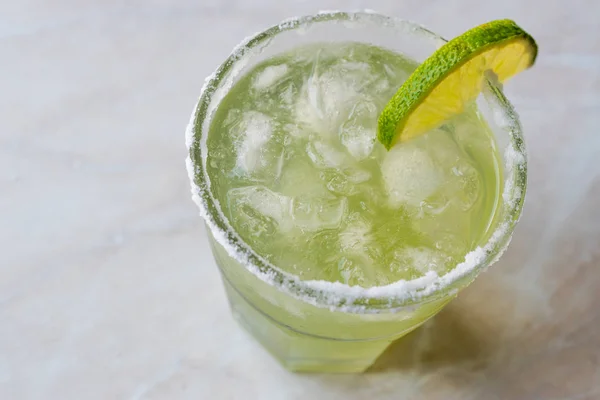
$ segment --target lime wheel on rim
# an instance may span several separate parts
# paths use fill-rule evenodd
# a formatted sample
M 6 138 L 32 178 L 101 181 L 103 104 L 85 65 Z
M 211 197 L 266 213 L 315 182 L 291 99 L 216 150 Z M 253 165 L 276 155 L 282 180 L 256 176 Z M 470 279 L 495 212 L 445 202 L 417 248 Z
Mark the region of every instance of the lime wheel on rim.
M 420 65 L 399 89 L 380 114 L 378 122 L 378 140 L 389 150 L 395 143 L 407 140 L 436 127 L 452 116 L 461 113 L 467 104 L 478 96 L 482 89 L 486 73 L 491 70 L 502 82 L 533 65 L 537 55 L 537 45 L 533 38 L 511 20 L 498 20 L 483 24 L 468 31 L 443 45 Z

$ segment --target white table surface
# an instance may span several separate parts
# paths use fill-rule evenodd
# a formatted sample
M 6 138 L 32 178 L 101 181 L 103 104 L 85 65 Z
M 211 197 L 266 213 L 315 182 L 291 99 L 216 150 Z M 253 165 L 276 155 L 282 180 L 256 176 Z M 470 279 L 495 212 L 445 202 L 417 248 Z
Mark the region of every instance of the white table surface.
M 409 399 L 553 399 L 590 400 L 600 398 L 600 140 L 600 3 L 596 0 L 404 1 L 164 0 L 2 0 L 0 10 L 0 399 Z M 536 67 L 508 83 L 507 94 L 521 114 L 530 153 L 530 180 L 525 212 L 507 254 L 442 313 L 386 354 L 371 373 L 358 376 L 328 375 L 296 375 L 286 371 L 234 324 L 206 240 L 206 234 L 188 193 L 183 132 L 204 79 L 242 38 L 286 17 L 326 9 L 366 8 L 420 22 L 448 38 L 487 20 L 510 17 L 535 36 L 541 49 Z

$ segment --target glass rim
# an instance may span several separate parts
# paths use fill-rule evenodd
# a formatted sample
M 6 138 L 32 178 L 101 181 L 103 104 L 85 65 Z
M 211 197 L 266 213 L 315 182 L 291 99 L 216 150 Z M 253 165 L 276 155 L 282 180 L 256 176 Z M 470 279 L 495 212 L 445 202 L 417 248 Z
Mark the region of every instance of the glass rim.
M 206 152 L 202 145 L 206 139 L 214 111 L 221 99 L 214 106 L 213 99 L 229 74 L 235 72 L 240 63 L 243 68 L 245 56 L 252 56 L 252 51 L 267 46 L 271 39 L 283 32 L 306 28 L 317 23 L 340 22 L 357 22 L 407 28 L 413 34 L 422 34 L 433 40 L 445 42 L 444 38 L 413 22 L 368 11 L 345 12 L 340 10 L 287 19 L 246 39 L 236 47 L 228 58 L 206 79 L 186 130 L 186 144 L 189 153 L 186 159 L 186 164 L 192 189 L 192 196 L 214 239 L 226 250 L 229 255 L 259 279 L 304 302 L 337 311 L 357 313 L 373 313 L 390 312 L 421 304 L 454 294 L 469 283 L 483 270 L 498 260 L 509 244 L 514 228 L 520 217 L 524 201 L 527 178 L 526 151 L 520 123 L 516 112 L 501 90 L 494 82 L 487 80 L 488 95 L 485 100 L 493 110 L 500 109 L 503 117 L 504 129 L 511 138 L 504 152 L 504 188 L 502 195 L 502 218 L 486 243 L 466 254 L 465 260 L 443 275 L 438 275 L 432 271 L 421 277 L 410 280 L 401 280 L 387 285 L 371 287 L 350 286 L 344 283 L 312 280 L 301 280 L 298 276 L 282 271 L 259 255 L 239 237 L 222 212 L 218 201 L 214 198 L 210 189 L 210 180 L 206 172 Z

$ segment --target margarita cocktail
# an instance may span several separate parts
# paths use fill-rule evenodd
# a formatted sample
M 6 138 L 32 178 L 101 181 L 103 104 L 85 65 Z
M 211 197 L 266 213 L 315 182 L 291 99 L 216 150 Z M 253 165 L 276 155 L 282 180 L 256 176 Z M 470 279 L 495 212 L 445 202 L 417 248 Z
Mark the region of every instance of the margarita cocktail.
M 395 93 L 425 58 L 444 42 L 440 37 L 410 23 L 369 13 L 328 13 L 285 22 L 246 41 L 209 79 L 188 129 L 189 169 L 195 197 L 208 224 L 211 245 L 236 319 L 288 368 L 295 370 L 353 372 L 365 370 L 391 342 L 419 326 L 447 303 L 505 248 L 521 208 L 526 173 L 519 125 L 510 106 L 495 83 L 484 80 L 484 95 L 414 137 L 391 145 L 377 141 L 378 118 Z

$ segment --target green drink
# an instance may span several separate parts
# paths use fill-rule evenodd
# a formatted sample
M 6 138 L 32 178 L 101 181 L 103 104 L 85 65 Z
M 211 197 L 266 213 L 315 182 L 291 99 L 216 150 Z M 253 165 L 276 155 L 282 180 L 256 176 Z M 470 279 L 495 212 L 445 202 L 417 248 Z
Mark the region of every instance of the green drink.
M 304 280 L 322 280 L 369 287 L 422 277 L 431 270 L 442 275 L 457 264 L 484 239 L 488 237 L 501 187 L 499 163 L 493 135 L 474 110 L 462 114 L 442 126 L 388 152 L 376 139 L 377 117 L 387 102 L 416 67 L 416 63 L 396 53 L 374 46 L 355 43 L 321 43 L 295 49 L 267 60 L 253 68 L 234 85 L 219 105 L 208 135 L 208 173 L 215 196 L 236 232 L 261 256 L 284 271 L 297 275 Z
M 234 315 L 261 343 L 287 367 L 294 370 L 352 372 L 365 370 L 392 341 L 411 331 L 437 312 L 503 250 L 521 208 L 522 188 L 514 184 L 524 177 L 523 158 L 519 156 L 520 136 L 511 108 L 498 90 L 479 101 L 437 127 L 387 151 L 376 139 L 377 117 L 392 96 L 418 65 L 418 54 L 371 39 L 364 43 L 363 31 L 403 35 L 399 43 L 428 42 L 431 48 L 440 38 L 407 23 L 375 15 L 333 13 L 280 25 L 257 37 L 229 59 L 209 82 L 189 130 L 190 169 L 195 195 L 210 229 L 212 250 L 220 268 Z M 330 28 L 334 41 L 315 40 L 309 33 Z M 276 46 L 279 36 L 294 34 L 292 43 Z M 509 155 L 503 163 L 499 150 Z M 272 40 L 264 49 L 261 40 Z

